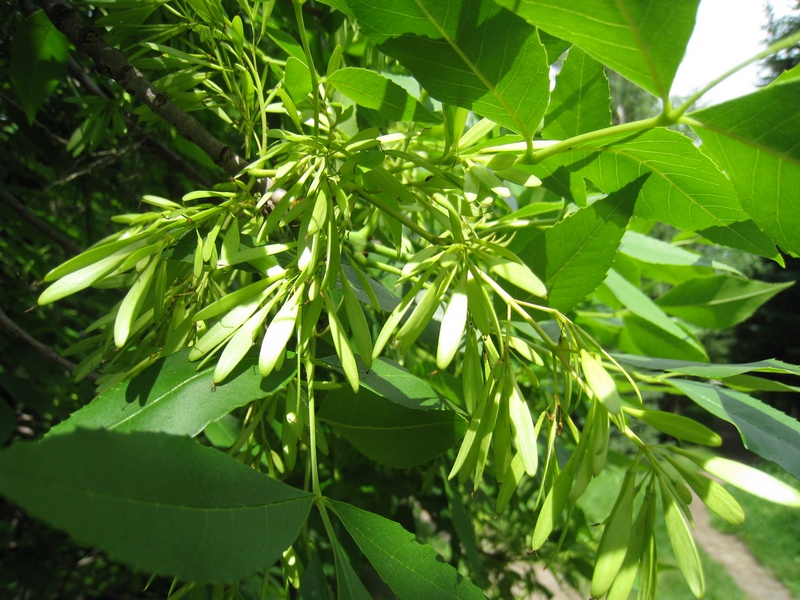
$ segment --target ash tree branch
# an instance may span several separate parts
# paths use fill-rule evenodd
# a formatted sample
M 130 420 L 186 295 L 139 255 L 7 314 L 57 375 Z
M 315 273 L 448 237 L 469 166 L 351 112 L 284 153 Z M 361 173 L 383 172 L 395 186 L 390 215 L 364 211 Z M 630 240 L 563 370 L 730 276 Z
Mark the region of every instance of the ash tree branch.
M 37 216 L 29 209 L 11 194 L 3 188 L 0 188 L 0 200 L 18 214 L 22 219 L 61 247 L 69 256 L 80 254 L 82 251 L 81 247 L 71 239 L 59 232 Z
M 46 359 L 59 365 L 70 372 L 74 371 L 77 365 L 68 360 L 63 358 L 52 348 L 40 342 L 31 336 L 10 319 L 0 307 L 0 328 L 6 331 L 12 336 L 16 338 L 30 346 Z M 100 376 L 94 373 L 90 373 L 85 376 L 88 381 L 96 382 Z
M 129 93 L 145 104 L 156 114 L 176 128 L 181 135 L 204 151 L 213 161 L 230 175 L 236 175 L 247 163 L 231 149 L 206 131 L 197 120 L 180 109 L 162 92 L 157 89 L 143 74 L 130 63 L 121 51 L 108 45 L 102 38 L 99 32 L 89 25 L 76 10 L 64 0 L 40 0 L 40 5 L 56 28 L 60 30 L 78 49 L 93 60 L 99 73 L 111 77 Z

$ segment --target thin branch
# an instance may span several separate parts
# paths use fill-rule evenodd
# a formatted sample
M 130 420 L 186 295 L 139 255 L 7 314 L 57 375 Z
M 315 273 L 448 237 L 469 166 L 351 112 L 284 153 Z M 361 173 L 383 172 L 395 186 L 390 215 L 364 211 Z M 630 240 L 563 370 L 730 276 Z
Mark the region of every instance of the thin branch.
M 88 24 L 77 11 L 64 0 L 40 0 L 39 3 L 51 21 L 78 49 L 93 60 L 99 73 L 110 77 L 120 84 L 124 90 L 145 104 L 156 114 L 176 128 L 181 135 L 204 151 L 213 161 L 231 175 L 237 175 L 247 163 L 231 149 L 206 131 L 197 120 L 177 107 L 166 94 L 160 91 L 137 69 L 130 63 L 121 51 L 108 45 L 102 38 L 100 33 Z
M 52 348 L 43 344 L 28 334 L 10 319 L 0 307 L 0 327 L 8 332 L 16 338 L 30 346 L 46 359 L 56 363 L 70 372 L 74 371 L 77 365 L 63 358 Z M 89 373 L 84 378 L 95 383 L 100 376 L 94 373 Z
M 71 239 L 59 232 L 37 216 L 11 194 L 3 188 L 0 188 L 0 201 L 7 205 L 19 215 L 22 219 L 40 232 L 63 248 L 66 253 L 70 256 L 80 254 L 82 251 L 81 247 Z
M 140 128 L 134 120 L 125 114 L 125 121 L 129 130 L 133 132 L 134 136 L 140 139 L 147 148 L 164 161 L 171 170 L 183 172 L 189 178 L 204 188 L 210 188 L 212 184 L 203 174 L 185 159 L 156 139 L 151 134 Z M 88 92 L 93 95 L 104 98 L 110 97 L 71 56 L 68 60 L 68 71 L 71 77 L 75 80 Z

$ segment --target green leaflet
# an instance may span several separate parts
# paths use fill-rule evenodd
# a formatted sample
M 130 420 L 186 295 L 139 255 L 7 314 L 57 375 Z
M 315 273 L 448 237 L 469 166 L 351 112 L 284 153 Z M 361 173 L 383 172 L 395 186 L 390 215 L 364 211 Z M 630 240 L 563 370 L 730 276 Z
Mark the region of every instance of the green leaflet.
M 674 378 L 668 381 L 671 385 L 711 413 L 718 417 L 735 425 L 739 431 L 746 447 L 766 459 L 776 462 L 796 477 L 800 479 L 800 422 L 746 394 L 714 385 Z
M 609 104 L 609 85 L 601 64 L 590 57 L 578 47 L 572 47 L 557 77 L 557 83 L 545 116 L 545 125 L 542 131 L 543 138 L 561 140 L 610 126 L 611 122 L 611 114 Z
M 416 376 L 394 361 L 384 358 L 377 358 L 368 369 L 357 357 L 359 372 L 359 378 L 361 386 L 383 398 L 410 409 L 417 410 L 445 410 L 447 406 L 436 391 L 432 388 L 428 382 Z M 341 362 L 337 356 L 331 356 L 320 359 L 322 362 L 344 374 Z
M 735 461 L 716 456 L 710 456 L 694 451 L 672 447 L 670 451 L 690 459 L 705 471 L 749 493 L 769 501 L 800 509 L 800 490 L 795 488 L 764 472 Z
M 318 414 L 319 419 L 328 423 L 357 449 L 371 459 L 391 467 L 408 467 L 425 462 L 447 451 L 463 436 L 467 426 L 466 421 L 452 410 L 414 410 L 397 404 L 364 388 L 354 395 L 351 390 L 338 389 L 329 392 Z
M 380 50 L 396 59 L 407 68 L 430 94 L 445 103 L 467 108 L 530 139 L 534 134 L 545 111 L 549 85 L 547 58 L 535 29 L 513 14 L 500 8 L 491 0 L 399 0 L 395 2 L 378 4 L 369 0 L 349 0 L 348 5 L 354 14 L 363 33 L 379 46 Z
M 800 255 L 800 205 L 794 200 L 800 192 L 800 151 L 796 143 L 800 132 L 800 115 L 795 111 L 787 111 L 785 107 L 793 105 L 800 91 L 800 81 L 794 80 L 782 84 L 769 86 L 755 93 L 689 114 L 693 128 L 703 141 L 703 148 L 728 174 L 742 198 L 743 208 L 763 231 L 786 252 Z
M 96 430 L 79 430 L 66 435 L 52 436 L 37 443 L 19 443 L 0 454 L 0 491 L 32 514 L 67 532 L 82 542 L 104 549 L 110 556 L 145 570 L 175 576 L 188 581 L 219 583 L 238 580 L 273 563 L 296 538 L 309 513 L 313 496 L 259 473 L 220 452 L 182 437 L 152 432 L 121 433 Z
M 634 314 L 651 323 L 663 331 L 660 335 L 667 335 L 673 337 L 675 345 L 687 345 L 686 354 L 704 354 L 704 350 L 701 344 L 691 335 L 679 326 L 655 303 L 635 286 L 626 280 L 612 268 L 608 274 L 604 284 L 618 300 Z
M 249 356 L 242 360 L 225 383 L 214 385 L 213 375 L 215 366 L 210 365 L 198 371 L 195 364 L 188 361 L 189 349 L 184 349 L 170 356 L 160 359 L 132 379 L 116 385 L 51 429 L 47 436 L 74 432 L 77 428 L 105 429 L 123 432 L 140 431 L 156 431 L 178 435 L 195 436 L 209 424 L 219 419 L 234 409 L 255 400 L 269 396 L 282 389 L 294 377 L 296 361 L 286 360 L 282 368 L 263 378 L 257 373 L 257 350 L 250 351 Z
M 625 232 L 619 249 L 621 253 L 644 263 L 655 265 L 665 265 L 702 267 L 728 271 L 737 274 L 741 274 L 736 269 L 724 263 L 711 259 L 682 247 L 629 230 Z
M 534 238 L 520 253 L 520 257 L 544 283 L 548 291 L 548 304 L 564 313 L 569 311 L 601 284 L 613 261 L 638 195 L 650 174 L 645 174 L 617 191 L 583 209 L 579 210 Z
M 336 89 L 359 105 L 374 109 L 381 113 L 386 118 L 397 121 L 418 121 L 426 123 L 435 123 L 442 120 L 429 111 L 404 89 L 396 83 L 380 74 L 370 70 L 352 67 L 345 67 L 334 72 L 327 79 Z
M 638 368 L 667 371 L 673 373 L 713 379 L 720 379 L 750 372 L 759 372 L 792 374 L 800 376 L 800 367 L 772 359 L 752 363 L 730 364 L 711 364 L 681 360 L 662 359 L 643 356 L 637 356 L 621 354 L 615 354 L 614 357 L 618 360 Z
M 342 502 L 329 501 L 344 526 L 381 577 L 401 600 L 434 599 L 448 598 L 464 600 L 485 598 L 480 589 L 458 573 L 455 568 L 443 561 L 431 547 L 417 542 L 414 535 L 392 521 Z
M 308 66 L 302 61 L 290 55 L 286 61 L 284 81 L 287 91 L 296 104 L 304 100 L 313 90 L 311 75 Z
M 620 333 L 619 347 L 626 352 L 633 352 L 661 358 L 689 358 L 699 361 L 708 361 L 705 350 L 696 338 L 687 331 L 685 335 L 686 339 L 675 337 L 651 322 L 635 314 L 630 314 L 623 317 L 624 325 Z
M 12 85 L 20 98 L 29 123 L 32 124 L 39 109 L 61 81 L 66 70 L 69 53 L 69 43 L 66 37 L 54 27 L 43 10 L 38 10 L 29 16 L 14 33 L 11 45 L 12 58 L 9 73 Z
M 599 0 L 496 0 L 499 4 L 513 11 L 531 23 L 552 35 L 572 43 L 628 79 L 659 97 L 666 98 L 692 32 L 699 0 L 689 0 L 673 3 L 655 3 L 648 0 L 625 0 L 614 2 Z
M 593 182 L 603 191 L 610 192 L 637 178 L 644 172 L 651 171 L 652 175 L 642 187 L 641 196 L 636 206 L 635 214 L 644 218 L 659 220 L 679 228 L 694 231 L 715 227 L 724 228 L 737 221 L 746 221 L 748 217 L 732 184 L 709 157 L 699 150 L 687 136 L 671 130 L 659 128 L 625 136 L 617 136 L 579 145 L 563 154 L 545 159 L 533 172 L 543 178 L 560 167 L 579 173 Z M 742 239 L 741 244 L 750 250 L 752 243 Z
M 336 538 L 331 538 L 331 543 L 334 554 L 338 600 L 372 600 L 371 596 L 362 583 L 352 566 L 344 550 Z
M 723 275 L 714 275 L 706 277 L 699 277 L 687 280 L 677 285 L 656 300 L 656 304 L 666 312 L 702 327 L 717 329 L 729 328 L 747 319 L 762 305 L 778 293 L 792 286 L 794 282 L 774 284 Z

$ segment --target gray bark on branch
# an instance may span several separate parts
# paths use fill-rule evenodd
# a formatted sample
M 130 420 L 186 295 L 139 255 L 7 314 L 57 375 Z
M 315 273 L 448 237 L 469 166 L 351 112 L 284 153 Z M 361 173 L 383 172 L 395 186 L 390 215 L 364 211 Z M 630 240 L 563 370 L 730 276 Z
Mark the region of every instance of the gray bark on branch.
M 68 360 L 63 358 L 52 348 L 40 342 L 31 336 L 17 325 L 0 308 L 0 329 L 6 330 L 9 334 L 30 346 L 38 352 L 41 356 L 50 361 L 54 362 L 70 372 L 74 371 L 77 365 Z M 95 383 L 100 376 L 94 373 L 89 373 L 84 378 Z
M 69 256 L 80 254 L 82 251 L 81 247 L 71 239 L 63 235 L 37 216 L 11 194 L 4 189 L 0 187 L 0 200 L 14 211 L 25 221 L 60 246 Z
M 78 49 L 93 60 L 99 73 L 111 77 L 127 92 L 148 106 L 153 112 L 176 128 L 181 135 L 204 151 L 212 160 L 230 175 L 237 175 L 247 163 L 231 149 L 206 131 L 197 120 L 180 109 L 162 92 L 157 89 L 143 74 L 130 63 L 121 51 L 108 45 L 97 30 L 90 26 L 76 10 L 64 0 L 40 0 L 39 3 L 51 21 Z

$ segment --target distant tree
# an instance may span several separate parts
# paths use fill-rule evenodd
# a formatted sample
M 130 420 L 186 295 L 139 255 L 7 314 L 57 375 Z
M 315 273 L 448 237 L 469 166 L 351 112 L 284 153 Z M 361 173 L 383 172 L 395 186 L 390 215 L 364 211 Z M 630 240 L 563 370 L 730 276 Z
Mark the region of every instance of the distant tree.
M 800 30 L 800 0 L 797 0 L 792 13 L 779 18 L 775 14 L 773 7 L 769 3 L 766 8 L 768 19 L 768 23 L 765 29 L 767 33 L 765 44 L 769 45 Z M 766 85 L 783 72 L 792 68 L 800 63 L 800 42 L 766 58 L 762 63 L 762 84 Z

